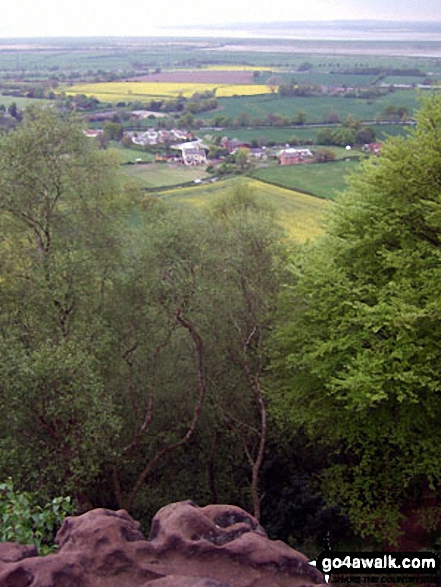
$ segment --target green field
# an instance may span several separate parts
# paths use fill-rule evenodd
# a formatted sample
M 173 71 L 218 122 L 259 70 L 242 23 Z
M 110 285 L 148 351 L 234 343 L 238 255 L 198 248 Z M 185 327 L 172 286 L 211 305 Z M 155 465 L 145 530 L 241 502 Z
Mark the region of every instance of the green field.
M 317 132 L 323 127 L 314 127 L 310 126 L 302 127 L 288 127 L 262 126 L 255 128 L 242 127 L 232 128 L 224 128 L 221 130 L 202 130 L 198 133 L 201 137 L 210 142 L 215 136 L 227 136 L 241 141 L 248 142 L 256 141 L 260 144 L 267 144 L 269 140 L 278 143 L 288 143 L 292 137 L 298 138 L 301 142 L 316 141 Z M 377 140 L 382 141 L 388 136 L 404 135 L 409 127 L 405 125 L 382 124 L 373 126 L 375 130 Z
M 289 237 L 300 242 L 313 238 L 323 232 L 322 222 L 326 212 L 332 204 L 325 200 L 264 183 L 255 179 L 245 178 L 235 178 L 213 184 L 183 188 L 161 192 L 159 198 L 180 205 L 191 205 L 199 207 L 208 206 L 212 201 L 228 192 L 238 185 L 246 185 L 258 199 L 274 208 L 277 220 L 284 229 Z
M 215 112 L 201 113 L 200 118 L 207 120 L 219 114 L 233 119 L 246 112 L 251 121 L 255 118 L 264 119 L 269 114 L 275 114 L 292 119 L 300 111 L 306 113 L 306 123 L 321 123 L 326 119 L 330 112 L 337 113 L 340 120 L 344 121 L 349 114 L 361 120 L 375 120 L 378 114 L 383 115 L 384 108 L 389 105 L 400 106 L 405 106 L 411 115 L 419 105 L 417 90 L 398 90 L 373 100 L 346 98 L 342 96 L 324 95 L 304 97 L 281 97 L 277 94 L 271 95 L 223 98 L 219 98 L 219 107 Z
M 152 163 L 150 164 L 139 164 L 123 166 L 121 168 L 126 175 L 140 182 L 142 188 L 155 188 L 165 186 L 172 186 L 184 183 L 197 181 L 205 178 L 209 175 L 205 171 L 205 167 L 186 167 L 182 165 L 163 163 Z
M 49 100 L 20 97 L 8 96 L 0 95 L 0 105 L 4 105 L 7 109 L 12 103 L 15 103 L 19 109 L 23 109 L 31 105 L 38 105 L 42 106 L 44 104 L 48 104 Z
M 133 148 L 127 148 L 123 146 L 119 143 L 115 141 L 110 141 L 109 148 L 109 152 L 111 152 L 116 161 L 121 165 L 128 164 L 133 164 L 136 162 L 155 162 L 155 155 L 151 152 L 140 150 Z
M 358 162 L 353 160 L 345 160 L 326 163 L 313 163 L 305 165 L 275 166 L 259 169 L 253 172 L 253 177 L 257 179 L 290 189 L 296 189 L 314 194 L 319 197 L 329 199 L 334 199 L 338 194 L 346 188 L 347 184 L 346 177 L 357 169 Z

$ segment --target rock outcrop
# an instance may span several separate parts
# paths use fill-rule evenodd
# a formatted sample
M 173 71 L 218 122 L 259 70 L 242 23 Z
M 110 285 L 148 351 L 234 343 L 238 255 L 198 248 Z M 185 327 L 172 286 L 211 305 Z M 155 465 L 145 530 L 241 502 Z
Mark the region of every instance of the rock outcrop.
M 282 542 L 269 540 L 256 519 L 238 507 L 225 505 L 212 505 L 201 508 L 188 501 L 169 505 L 161 509 L 153 519 L 148 540 L 142 534 L 139 523 L 133 520 L 124 510 L 114 511 L 103 509 L 92 510 L 80 516 L 66 518 L 56 537 L 59 548 L 56 554 L 38 558 L 35 548 L 9 543 L 0 544 L 0 587 L 308 587 L 322 584 L 322 575 L 307 562 L 307 558 Z

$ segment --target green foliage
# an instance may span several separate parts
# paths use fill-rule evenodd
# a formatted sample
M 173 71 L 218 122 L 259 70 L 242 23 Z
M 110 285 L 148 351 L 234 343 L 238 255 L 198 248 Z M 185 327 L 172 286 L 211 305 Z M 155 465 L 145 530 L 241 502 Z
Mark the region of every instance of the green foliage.
M 333 145 L 340 146 L 353 145 L 359 140 L 362 142 L 370 142 L 364 140 L 366 136 L 370 137 L 376 135 L 371 135 L 368 128 L 367 132 L 363 126 L 363 133 L 360 128 L 357 132 L 354 128 L 343 126 L 334 129 L 328 128 L 319 130 L 317 134 L 317 143 L 324 145 Z
M 110 439 L 117 436 L 119 423 L 104 377 L 100 360 L 106 355 L 109 342 L 101 310 L 111 284 L 110 275 L 118 263 L 118 218 L 124 214 L 124 196 L 109 159 L 94 150 L 74 120 L 60 117 L 50 109 L 33 109 L 28 112 L 22 125 L 4 138 L 1 144 L 0 209 L 0 296 L 2 311 L 0 318 L 0 371 L 2 375 L 0 394 L 3 408 L 0 417 L 0 468 L 3 474 L 13 474 L 17 482 L 26 486 L 31 478 L 47 496 L 61 490 L 72 495 L 93 478 L 106 459 L 111 458 Z
M 425 102 L 418 117 L 418 127 L 406 137 L 390 140 L 378 160 L 363 163 L 361 172 L 353 177 L 347 193 L 340 198 L 330 217 L 326 235 L 297 258 L 293 267 L 292 286 L 285 297 L 285 312 L 278 332 L 279 358 L 275 363 L 280 369 L 279 393 L 275 398 L 280 417 L 288 415 L 292 425 L 305 427 L 312 437 L 328 445 L 333 463 L 323 481 L 329 499 L 345 506 L 359 532 L 393 540 L 397 535 L 400 518 L 407 503 L 428 488 L 437 489 L 441 482 L 438 456 L 441 449 L 438 423 L 441 416 L 439 345 L 441 337 L 439 284 L 441 280 L 440 248 L 441 226 L 441 204 L 439 186 L 441 174 L 441 101 L 438 96 Z
M 53 543 L 55 533 L 61 524 L 65 516 L 73 513 L 73 508 L 70 497 L 56 497 L 44 506 L 37 505 L 36 496 L 28 492 L 17 492 L 14 486 L 11 478 L 0 484 L 0 542 L 17 542 L 23 544 L 35 544 L 41 556 L 53 552 L 56 548 Z
M 232 492 L 247 501 L 248 493 L 226 478 L 225 471 L 246 460 L 238 437 L 231 443 L 231 428 L 226 428 L 223 413 L 228 410 L 251 445 L 257 415 L 248 379 L 241 363 L 244 341 L 251 336 L 247 368 L 257 369 L 270 315 L 280 282 L 278 232 L 271 214 L 248 193 L 237 194 L 213 211 L 204 213 L 153 203 L 138 210 L 127 203 L 123 184 L 108 156 L 93 149 L 74 120 L 45 109 L 28 111 L 23 124 L 1 142 L 0 245 L 0 396 L 3 408 L 0 414 L 0 471 L 3 476 L 13 475 L 19 487 L 38 486 L 41 496 L 48 498 L 57 489 L 72 495 L 83 506 L 89 503 L 118 505 L 133 504 L 132 491 L 149 462 L 156 466 L 155 474 L 160 476 L 162 451 L 186 438 L 199 396 L 201 378 L 206 379 L 208 409 L 201 409 L 191 435 L 195 454 L 201 454 L 210 472 L 210 491 L 213 495 Z M 225 459 L 219 474 L 215 470 L 214 446 L 234 445 L 234 460 Z M 190 324 L 200 338 L 204 356 L 202 370 L 195 362 L 195 344 L 184 324 Z M 194 492 L 208 495 L 205 469 L 192 475 Z M 162 497 L 168 501 L 184 498 L 189 488 L 179 484 Z M 187 459 L 176 452 L 173 471 L 188 470 Z M 249 470 L 239 474 L 241 488 L 248 485 Z M 141 490 L 139 508 L 148 500 Z M 148 477 L 138 487 L 144 491 L 150 481 Z M 133 199 L 140 195 L 132 188 Z
M 197 375 L 192 350 L 187 336 L 175 319 L 177 311 L 193 324 L 201 338 L 204 351 L 204 370 L 207 382 L 207 397 L 192 444 L 193 456 L 199 454 L 198 465 L 183 491 L 208 494 L 207 472 L 210 480 L 209 488 L 212 495 L 234 493 L 245 507 L 251 506 L 243 487 L 248 484 L 247 473 L 234 473 L 228 479 L 227 471 L 244 460 L 241 438 L 231 434 L 234 427 L 248 439 L 255 436 L 256 409 L 242 361 L 244 338 L 256 333 L 249 364 L 252 370 L 259 364 L 255 349 L 263 353 L 262 346 L 270 319 L 270 312 L 280 281 L 278 231 L 271 214 L 243 189 L 213 206 L 211 214 L 179 211 L 179 223 L 175 211 L 165 210 L 157 219 L 147 216 L 142 247 L 135 247 L 129 263 L 130 269 L 116 286 L 114 306 L 107 308 L 114 318 L 122 348 L 127 350 L 127 364 L 118 364 L 115 356 L 116 386 L 120 389 L 129 388 L 121 397 L 121 411 L 126 425 L 122 435 L 128 445 L 135 436 L 136 444 L 129 452 L 129 458 L 118 459 L 118 469 L 124 491 L 129 486 L 142 459 L 151 458 L 164 445 L 178 441 L 191 418 L 192 409 L 197 399 Z M 176 496 L 192 466 L 182 453 L 173 454 L 173 471 L 181 470 L 182 482 L 175 478 L 173 486 L 161 489 L 162 499 Z M 152 417 L 144 434 L 136 435 L 144 417 L 149 395 L 154 399 Z M 225 459 L 218 455 L 218 446 L 229 446 Z M 240 487 L 234 488 L 234 474 L 241 478 Z M 146 498 L 141 494 L 136 507 L 141 507 Z M 157 479 L 151 489 L 156 493 Z M 151 383 L 146 389 L 145 380 Z

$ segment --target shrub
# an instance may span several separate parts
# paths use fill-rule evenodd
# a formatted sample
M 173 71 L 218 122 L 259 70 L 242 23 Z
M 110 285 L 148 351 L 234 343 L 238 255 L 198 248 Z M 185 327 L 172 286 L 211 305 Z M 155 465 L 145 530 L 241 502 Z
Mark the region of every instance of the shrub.
M 70 497 L 56 497 L 49 503 L 42 507 L 36 503 L 37 499 L 35 495 L 28 492 L 17 492 L 14 488 L 12 480 L 9 478 L 6 482 L 0 484 L 0 542 L 14 541 L 24 544 L 34 544 L 42 556 L 54 551 L 57 547 L 52 543 L 56 531 L 61 524 L 65 516 L 72 513 L 74 509 Z

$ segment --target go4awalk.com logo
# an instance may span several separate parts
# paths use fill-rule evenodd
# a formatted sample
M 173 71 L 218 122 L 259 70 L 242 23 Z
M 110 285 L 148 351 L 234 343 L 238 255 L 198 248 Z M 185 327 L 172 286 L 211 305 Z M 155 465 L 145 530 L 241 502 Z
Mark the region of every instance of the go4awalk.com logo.
M 402 552 L 387 553 L 375 552 L 350 553 L 346 552 L 328 552 L 321 553 L 316 561 L 309 562 L 324 574 L 326 582 L 329 582 L 330 575 L 364 575 L 388 576 L 392 575 L 423 576 L 439 577 L 440 559 L 438 553 L 428 552 L 420 552 L 416 553 Z

